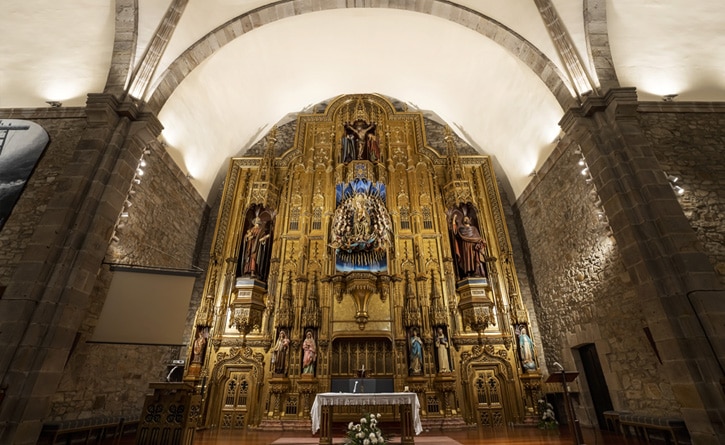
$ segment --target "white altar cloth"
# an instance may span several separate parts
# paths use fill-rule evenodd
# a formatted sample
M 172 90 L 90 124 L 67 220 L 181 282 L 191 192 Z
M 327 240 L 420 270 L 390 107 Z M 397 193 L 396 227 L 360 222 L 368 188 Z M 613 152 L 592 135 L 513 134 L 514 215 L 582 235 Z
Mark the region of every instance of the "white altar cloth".
M 412 407 L 412 415 L 415 434 L 419 435 L 423 430 L 419 413 L 420 409 L 420 404 L 416 393 L 403 392 L 401 393 L 323 393 L 317 394 L 311 408 L 312 434 L 314 434 L 320 429 L 321 411 L 321 406 L 326 405 L 397 405 L 410 404 Z

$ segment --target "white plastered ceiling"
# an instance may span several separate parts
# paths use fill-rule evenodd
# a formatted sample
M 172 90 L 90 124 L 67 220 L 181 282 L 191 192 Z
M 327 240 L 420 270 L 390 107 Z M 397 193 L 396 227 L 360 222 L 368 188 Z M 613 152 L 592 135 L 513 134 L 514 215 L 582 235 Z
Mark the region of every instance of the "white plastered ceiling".
M 159 114 L 169 152 L 203 197 L 208 198 L 215 180 L 226 171 L 228 158 L 242 153 L 284 116 L 333 97 L 349 93 L 379 93 L 409 103 L 411 107 L 433 111 L 478 150 L 495 157 L 517 197 L 552 151 L 563 109 L 535 72 L 501 46 L 473 30 L 434 15 L 389 8 L 345 8 L 346 0 L 309 0 L 334 4 L 338 8 L 308 13 L 262 25 L 219 49 L 189 74 L 168 99 Z M 60 101 L 66 106 L 83 106 L 88 93 L 103 92 L 113 54 L 115 1 L 108 0 L 23 0 L 5 5 L 0 21 L 6 39 L 0 40 L 0 108 L 43 107 L 46 101 Z M 660 100 L 664 94 L 679 94 L 677 100 L 725 101 L 725 11 L 720 0 L 667 0 L 593 0 L 589 3 L 606 3 L 609 46 L 620 86 L 636 86 L 641 100 Z M 190 0 L 161 60 L 157 76 L 194 43 L 230 19 L 273 2 L 261 0 Z M 563 67 L 533 0 L 480 1 L 462 0 L 453 3 L 475 10 L 517 33 L 564 71 Z M 589 67 L 582 0 L 554 0 L 554 5 L 585 66 Z M 139 20 L 136 60 L 142 55 L 171 0 L 139 0 Z

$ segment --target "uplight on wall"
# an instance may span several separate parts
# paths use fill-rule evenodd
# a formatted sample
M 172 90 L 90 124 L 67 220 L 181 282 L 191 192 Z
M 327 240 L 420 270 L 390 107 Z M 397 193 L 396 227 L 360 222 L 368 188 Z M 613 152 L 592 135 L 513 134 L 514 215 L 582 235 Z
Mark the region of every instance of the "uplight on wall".
M 589 194 L 591 200 L 595 208 L 595 214 L 600 222 L 607 227 L 607 231 L 611 233 L 611 227 L 609 227 L 609 221 L 604 209 L 601 197 L 599 196 L 595 184 L 593 184 L 593 178 L 585 158 L 582 152 L 581 147 L 577 147 L 573 152 L 580 157 L 576 164 L 581 167 L 580 174 L 585 177 L 585 182 L 591 185 L 592 189 Z
M 681 186 L 678 183 L 680 179 L 678 176 L 670 175 L 665 172 L 665 175 L 671 187 L 672 188 L 676 195 L 680 196 L 684 194 L 685 193 L 685 189 Z
M 144 166 L 145 168 L 148 164 L 145 157 L 152 152 L 148 149 L 144 149 L 141 155 L 133 178 L 125 199 L 121 210 L 117 219 L 111 239 L 111 241 L 116 243 L 120 242 L 119 231 L 129 224 L 133 221 L 129 221 L 130 215 L 130 210 L 133 205 L 132 199 L 136 193 L 134 187 L 141 184 L 141 178 L 145 173 Z

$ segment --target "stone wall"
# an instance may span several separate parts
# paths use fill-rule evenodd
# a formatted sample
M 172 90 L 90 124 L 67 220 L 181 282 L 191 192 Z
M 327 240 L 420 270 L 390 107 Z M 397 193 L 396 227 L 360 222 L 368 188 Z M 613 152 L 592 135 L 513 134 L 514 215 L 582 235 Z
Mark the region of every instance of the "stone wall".
M 58 185 L 57 179 L 73 155 L 73 150 L 76 146 L 86 122 L 84 110 L 78 108 L 63 108 L 65 109 L 13 110 L 2 117 L 27 120 L 37 123 L 49 134 L 50 142 L 38 162 L 10 216 L 0 232 L 0 288 L 7 286 L 28 243 Z
M 715 109 L 709 104 L 675 104 L 669 107 L 658 104 L 647 104 L 640 108 L 646 112 L 640 113 L 640 122 L 647 136 L 652 142 L 658 160 L 667 174 L 679 178 L 677 184 L 686 191 L 677 198 L 719 277 L 721 283 L 725 284 L 725 106 Z
M 578 356 L 572 349 L 587 343 L 595 344 L 615 409 L 660 414 L 677 413 L 677 404 L 657 358 L 644 333 L 645 321 L 633 286 L 621 262 L 620 253 L 609 228 L 606 216 L 599 214 L 598 196 L 594 187 L 581 172 L 584 167 L 578 163 L 581 158 L 576 145 L 563 140 L 525 193 L 519 199 L 516 206 L 525 237 L 524 245 L 528 255 L 528 272 L 533 284 L 533 303 L 537 316 L 541 344 L 548 364 L 558 361 L 568 370 L 575 370 Z M 586 376 L 582 375 L 574 386 L 587 397 Z
M 69 358 L 57 392 L 53 399 L 50 418 L 55 420 L 92 417 L 108 415 L 139 418 L 149 383 L 163 381 L 167 373 L 167 366 L 173 359 L 186 359 L 187 348 L 183 346 L 113 344 L 88 343 L 104 304 L 113 274 L 110 264 L 166 269 L 201 270 L 206 264 L 199 264 L 200 234 L 206 231 L 207 206 L 161 145 L 151 144 L 149 153 L 144 156 L 147 163 L 141 183 L 132 186 L 135 193 L 128 195 L 132 205 L 128 210 L 129 217 L 123 219 L 125 225 L 117 230 L 118 241 L 110 241 L 103 268 L 99 273 L 86 318 L 77 337 L 77 343 Z M 203 282 L 204 276 L 200 274 L 187 316 L 184 338 L 187 342 L 191 335 L 194 316 L 200 300 L 198 282 Z

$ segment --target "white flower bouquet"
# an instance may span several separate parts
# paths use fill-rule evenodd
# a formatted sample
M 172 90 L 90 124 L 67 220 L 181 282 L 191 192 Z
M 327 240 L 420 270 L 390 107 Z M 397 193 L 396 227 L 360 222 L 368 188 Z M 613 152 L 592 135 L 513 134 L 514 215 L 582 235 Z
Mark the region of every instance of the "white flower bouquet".
M 542 399 L 538 399 L 538 405 L 540 417 L 538 426 L 542 429 L 554 429 L 558 428 L 558 423 L 555 417 L 552 404 L 547 402 Z
M 359 423 L 355 424 L 351 421 L 348 425 L 345 445 L 369 445 L 386 444 L 387 442 L 378 425 L 381 414 L 366 414 L 361 418 Z

